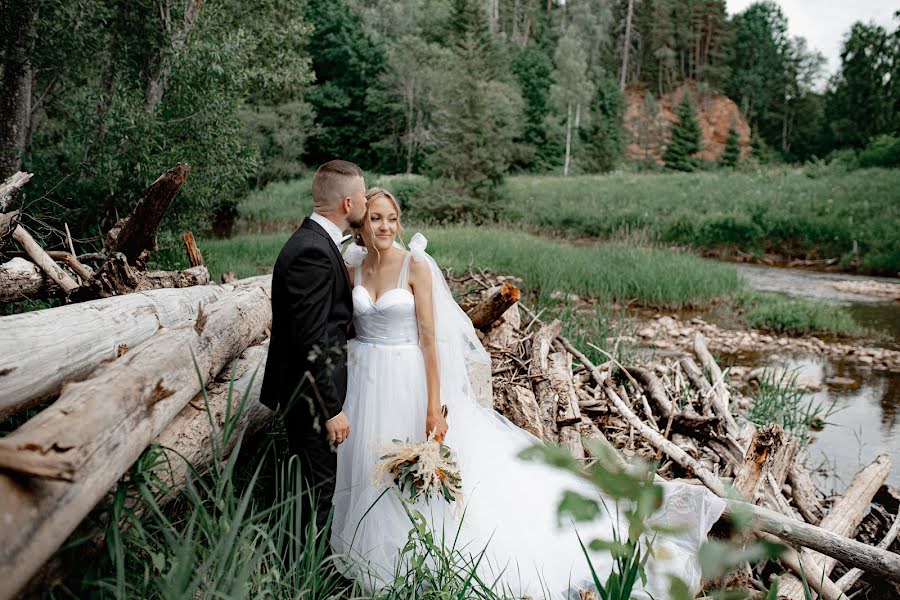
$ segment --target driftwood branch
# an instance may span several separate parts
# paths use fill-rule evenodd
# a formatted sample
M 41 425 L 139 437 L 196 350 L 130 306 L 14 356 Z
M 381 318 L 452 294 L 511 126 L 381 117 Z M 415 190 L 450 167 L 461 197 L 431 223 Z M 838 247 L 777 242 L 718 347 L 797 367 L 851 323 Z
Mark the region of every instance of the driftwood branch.
M 529 366 L 529 374 L 537 403 L 540 408 L 543 434 L 543 440 L 558 442 L 558 436 L 557 415 L 559 403 L 559 398 L 550 380 L 550 355 L 554 338 L 559 334 L 562 323 L 558 320 L 554 320 L 551 324 L 542 326 L 534 335 L 531 340 L 531 362 Z
M 783 516 L 774 511 L 737 500 L 726 500 L 726 515 L 749 514 L 753 517 L 752 526 L 758 531 L 772 534 L 790 543 L 801 545 L 841 561 L 846 565 L 860 568 L 900 583 L 900 556 L 856 541 L 824 529 Z M 622 416 L 648 441 L 693 474 L 709 489 L 721 497 L 725 497 L 725 487 L 721 480 L 676 445 L 664 438 L 661 434 L 642 422 L 618 396 L 608 383 L 604 383 L 606 393 Z M 606 380 L 587 357 L 576 351 L 575 356 L 587 367 L 598 382 Z
M 821 528 L 837 535 L 846 537 L 851 536 L 863 518 L 873 498 L 891 470 L 892 462 L 888 455 L 882 455 L 856 474 L 845 492 L 835 503 L 819 524 Z M 827 579 L 836 562 L 834 557 L 802 550 L 801 554 L 807 580 Z M 779 591 L 779 596 L 793 600 L 804 600 L 804 591 L 802 581 L 794 576 L 787 575 L 782 580 L 783 584 Z M 896 574 L 900 581 L 900 571 Z
M 79 287 L 78 283 L 64 270 L 54 261 L 50 258 L 42 248 L 21 225 L 18 225 L 13 233 L 13 237 L 22 247 L 32 260 L 55 284 L 59 286 L 66 295 L 70 294 L 74 290 Z

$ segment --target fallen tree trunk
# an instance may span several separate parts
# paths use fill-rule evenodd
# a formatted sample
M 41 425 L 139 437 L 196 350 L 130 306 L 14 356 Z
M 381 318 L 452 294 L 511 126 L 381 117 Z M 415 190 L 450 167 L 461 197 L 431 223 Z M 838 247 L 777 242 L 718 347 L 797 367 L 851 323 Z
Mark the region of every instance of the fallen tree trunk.
M 888 455 L 881 455 L 856 474 L 845 492 L 833 505 L 829 513 L 825 515 L 819 524 L 821 528 L 843 537 L 852 536 L 856 528 L 864 517 L 870 503 L 890 472 L 893 463 Z M 804 549 L 800 552 L 807 580 L 827 579 L 836 563 L 835 557 L 814 553 Z M 782 585 L 779 591 L 779 597 L 794 600 L 804 600 L 804 592 L 802 580 L 788 574 L 782 580 Z
M 512 306 L 519 300 L 520 292 L 517 287 L 507 283 L 488 291 L 487 297 L 467 312 L 476 330 L 486 331 Z
M 128 264 L 125 256 L 119 252 L 108 258 L 72 296 L 73 301 L 80 302 L 100 298 L 123 295 L 139 291 L 161 288 L 179 288 L 209 284 L 209 275 L 205 266 L 192 267 L 183 271 L 161 271 L 145 272 Z
M 199 315 L 195 325 L 162 332 L 139 348 L 100 368 L 89 380 L 67 385 L 58 402 L 0 441 L 6 451 L 2 464 L 18 473 L 0 473 L 0 497 L 4 498 L 4 519 L 0 521 L 0 597 L 9 598 L 24 585 L 151 442 L 215 374 L 256 339 L 260 339 L 271 324 L 270 298 L 262 288 L 240 289 Z M 27 473 L 62 477 L 70 480 L 54 480 L 22 475 Z
M 194 397 L 154 440 L 152 444 L 165 448 L 170 460 L 158 462 L 155 473 L 167 487 L 153 495 L 158 507 L 175 498 L 183 488 L 189 475 L 209 467 L 213 454 L 213 443 L 218 444 L 217 457 L 227 459 L 241 434 L 245 442 L 267 428 L 275 414 L 259 402 L 259 397 L 268 349 L 267 341 L 262 344 L 248 348 L 240 357 L 225 367 L 206 389 L 206 401 L 201 393 Z M 86 557 L 90 559 L 102 550 L 108 522 L 107 517 L 98 523 L 85 520 L 72 536 L 87 541 L 71 549 L 54 555 L 28 584 L 23 596 L 42 597 L 69 573 L 84 567 Z M 244 402 L 231 435 L 224 439 L 222 430 L 228 410 L 233 420 Z M 139 502 L 128 507 L 134 518 L 141 518 L 145 504 Z M 125 528 L 128 523 L 123 521 L 118 525 Z
M 146 263 L 146 258 L 149 252 L 158 250 L 157 232 L 167 209 L 188 176 L 191 167 L 186 163 L 182 163 L 167 171 L 151 184 L 137 203 L 131 215 L 122 219 L 108 232 L 105 244 L 106 254 L 122 253 L 129 264 L 142 268 Z
M 220 298 L 232 291 L 232 286 L 198 286 L 179 290 L 155 290 L 20 314 L 0 317 L 0 418 L 34 405 L 58 392 L 63 382 L 83 378 L 103 361 L 112 359 L 149 338 L 161 328 L 171 328 L 189 322 L 203 306 Z

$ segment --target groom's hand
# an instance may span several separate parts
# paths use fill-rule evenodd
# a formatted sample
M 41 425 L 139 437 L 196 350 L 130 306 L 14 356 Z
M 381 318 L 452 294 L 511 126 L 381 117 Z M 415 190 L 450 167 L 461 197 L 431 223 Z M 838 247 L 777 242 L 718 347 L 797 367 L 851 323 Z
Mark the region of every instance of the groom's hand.
M 348 438 L 350 434 L 350 424 L 344 412 L 340 412 L 339 414 L 325 422 L 326 429 L 329 443 L 336 445 L 340 444 Z

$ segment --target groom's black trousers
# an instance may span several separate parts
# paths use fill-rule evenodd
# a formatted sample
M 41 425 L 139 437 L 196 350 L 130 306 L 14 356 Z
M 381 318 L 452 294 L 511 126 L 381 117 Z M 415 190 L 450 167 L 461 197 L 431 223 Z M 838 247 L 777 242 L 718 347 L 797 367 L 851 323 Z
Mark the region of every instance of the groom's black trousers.
M 327 440 L 327 436 L 322 423 L 318 432 L 310 419 L 293 419 L 288 417 L 286 423 L 290 453 L 299 456 L 300 475 L 303 481 L 303 512 L 301 524 L 305 530 L 312 516 L 309 506 L 310 495 L 314 503 L 312 508 L 315 512 L 316 532 L 325 531 L 331 509 L 335 486 L 335 478 L 337 463 L 337 455 Z

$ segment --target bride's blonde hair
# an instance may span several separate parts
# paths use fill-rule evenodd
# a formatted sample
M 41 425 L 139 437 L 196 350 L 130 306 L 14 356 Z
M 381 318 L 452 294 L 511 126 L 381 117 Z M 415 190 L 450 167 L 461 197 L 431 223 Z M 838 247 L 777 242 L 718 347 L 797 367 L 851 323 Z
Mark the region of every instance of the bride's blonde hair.
M 381 188 L 375 187 L 367 189 L 365 194 L 366 200 L 366 213 L 363 220 L 362 228 L 374 238 L 374 233 L 369 218 L 369 209 L 373 202 L 380 198 L 385 198 L 391 203 L 397 214 L 398 218 L 398 230 L 397 234 L 402 245 L 403 243 L 403 228 L 400 220 L 401 210 L 399 203 L 391 193 Z M 361 234 L 361 230 L 356 230 L 356 244 L 362 246 L 366 245 Z M 376 248 L 375 250 L 378 254 L 380 263 L 380 253 Z

